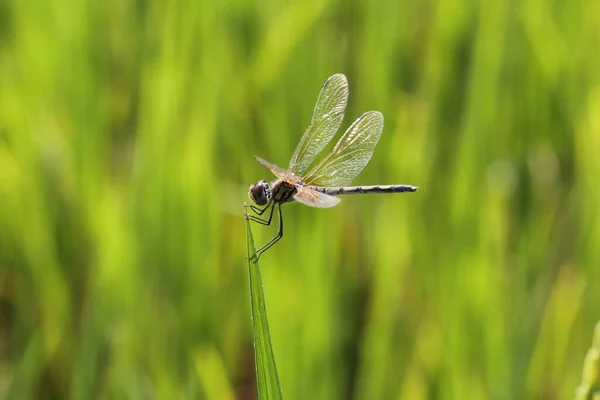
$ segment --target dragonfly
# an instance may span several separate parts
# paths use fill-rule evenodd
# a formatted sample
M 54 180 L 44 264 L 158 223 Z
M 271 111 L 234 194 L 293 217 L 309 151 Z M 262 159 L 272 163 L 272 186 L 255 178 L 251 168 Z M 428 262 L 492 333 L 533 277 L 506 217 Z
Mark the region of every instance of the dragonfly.
M 342 200 L 335 196 L 349 194 L 414 192 L 418 190 L 417 186 L 401 184 L 395 185 L 349 186 L 370 160 L 381 135 L 384 123 L 383 115 L 377 111 L 365 112 L 356 119 L 341 137 L 331 152 L 316 163 L 314 161 L 332 139 L 341 126 L 348 100 L 348 83 L 344 74 L 338 73 L 327 79 L 323 84 L 314 109 L 310 123 L 291 157 L 288 168 L 284 169 L 259 157 L 255 157 L 257 161 L 272 172 L 278 178 L 270 184 L 264 179 L 249 187 L 248 196 L 255 205 L 246 204 L 245 218 L 262 225 L 271 225 L 275 208 L 278 212 L 279 225 L 277 234 L 249 258 L 256 263 L 260 256 L 283 237 L 283 220 L 281 208 L 283 204 L 295 201 L 311 207 L 328 208 L 335 206 Z M 255 215 L 249 214 L 248 207 Z M 268 218 L 262 216 L 268 214 Z

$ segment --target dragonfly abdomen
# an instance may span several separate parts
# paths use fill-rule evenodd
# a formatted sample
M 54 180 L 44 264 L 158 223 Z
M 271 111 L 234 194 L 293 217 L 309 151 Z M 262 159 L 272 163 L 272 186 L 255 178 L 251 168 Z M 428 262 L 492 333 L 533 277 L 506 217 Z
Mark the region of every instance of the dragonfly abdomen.
M 355 186 L 333 187 L 307 186 L 307 188 L 321 192 L 330 195 L 361 194 L 364 193 L 388 193 L 411 192 L 417 191 L 418 187 L 410 185 L 377 185 L 373 186 Z

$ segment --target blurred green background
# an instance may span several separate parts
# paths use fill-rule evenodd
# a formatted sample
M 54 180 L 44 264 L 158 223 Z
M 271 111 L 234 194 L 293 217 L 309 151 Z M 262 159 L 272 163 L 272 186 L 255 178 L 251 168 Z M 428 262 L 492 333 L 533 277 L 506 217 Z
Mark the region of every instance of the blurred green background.
M 345 197 L 340 205 L 329 210 L 285 205 L 285 238 L 260 259 L 272 337 L 286 399 L 570 399 L 580 379 L 583 359 L 600 313 L 600 125 L 600 3 L 594 0 L 556 1 L 529 0 L 367 1 L 234 0 L 166 1 L 0 0 L 0 396 L 18 399 L 250 399 L 256 397 L 242 205 L 250 183 L 273 177 L 252 158 L 255 154 L 284 167 L 306 127 L 322 82 L 337 71 L 347 74 L 351 91 L 343 130 L 364 110 L 382 110 L 387 122 L 377 150 L 356 184 L 412 183 L 422 188 L 415 194 Z M 254 226 L 257 246 L 269 239 L 275 230 Z

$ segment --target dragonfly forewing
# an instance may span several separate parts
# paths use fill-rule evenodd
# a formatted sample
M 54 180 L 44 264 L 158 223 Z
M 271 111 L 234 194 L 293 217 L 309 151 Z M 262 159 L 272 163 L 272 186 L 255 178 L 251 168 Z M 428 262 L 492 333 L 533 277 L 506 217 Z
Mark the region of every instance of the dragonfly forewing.
M 288 170 L 297 175 L 301 176 L 306 172 L 317 156 L 331 140 L 340 127 L 343 120 L 348 98 L 348 83 L 346 77 L 342 74 L 335 74 L 328 79 L 323 85 L 317 100 L 310 123 L 291 158 Z
M 262 165 L 269 169 L 273 174 L 279 178 L 284 178 L 296 180 L 299 180 L 300 178 L 288 171 L 255 155 L 255 159 Z

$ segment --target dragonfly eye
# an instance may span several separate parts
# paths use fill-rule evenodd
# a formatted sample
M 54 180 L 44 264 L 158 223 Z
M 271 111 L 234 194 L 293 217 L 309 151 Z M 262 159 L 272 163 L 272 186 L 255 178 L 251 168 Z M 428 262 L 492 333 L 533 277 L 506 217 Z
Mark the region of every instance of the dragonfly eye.
M 250 186 L 248 194 L 250 199 L 258 205 L 262 206 L 267 204 L 271 197 L 271 193 L 270 190 L 269 185 L 266 181 L 262 180 L 253 185 Z

